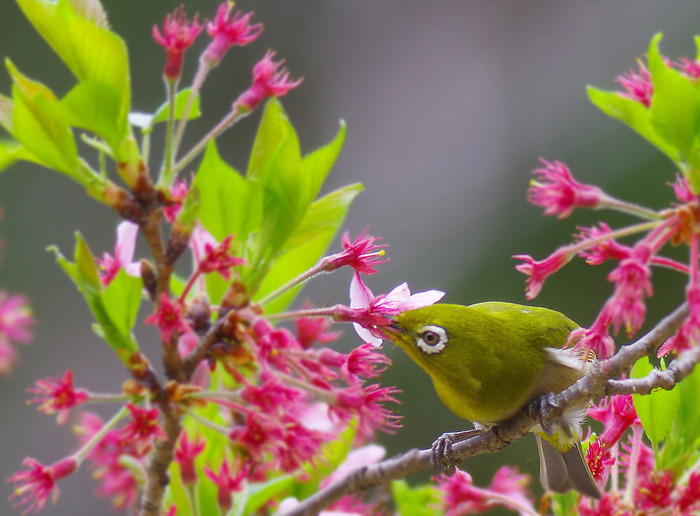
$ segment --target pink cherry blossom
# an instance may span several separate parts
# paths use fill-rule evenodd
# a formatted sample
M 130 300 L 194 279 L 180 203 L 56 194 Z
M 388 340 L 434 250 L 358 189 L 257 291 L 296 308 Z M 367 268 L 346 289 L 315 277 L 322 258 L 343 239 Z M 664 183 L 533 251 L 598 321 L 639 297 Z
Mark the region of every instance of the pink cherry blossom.
M 100 269 L 100 278 L 104 286 L 108 286 L 122 268 L 131 276 L 140 276 L 140 262 L 132 262 L 134 256 L 137 236 L 139 229 L 138 225 L 128 221 L 124 221 L 117 226 L 117 238 L 113 256 L 105 252 L 102 259 L 96 258 Z
M 444 296 L 444 291 L 432 290 L 411 294 L 407 283 L 403 283 L 388 293 L 375 296 L 362 280 L 358 272 L 354 273 L 350 287 L 350 308 L 355 309 L 358 315 L 353 324 L 358 335 L 363 340 L 376 346 L 382 345 L 382 338 L 377 335 L 376 327 L 390 324 L 391 318 L 405 311 L 420 308 L 434 304 Z
M 181 75 L 185 51 L 194 41 L 201 31 L 203 27 L 198 23 L 197 16 L 190 22 L 188 21 L 182 6 L 175 10 L 173 14 L 167 15 L 162 25 L 162 34 L 158 26 L 153 26 L 152 34 L 156 42 L 166 49 L 167 56 L 164 71 L 164 77 L 171 80 L 178 79 Z

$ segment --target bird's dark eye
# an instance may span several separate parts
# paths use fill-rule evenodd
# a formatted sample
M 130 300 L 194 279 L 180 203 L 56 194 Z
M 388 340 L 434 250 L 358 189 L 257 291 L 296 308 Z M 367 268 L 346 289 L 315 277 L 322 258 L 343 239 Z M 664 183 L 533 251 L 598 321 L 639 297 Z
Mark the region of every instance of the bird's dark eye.
M 416 339 L 416 345 L 422 352 L 430 355 L 433 354 L 440 353 L 446 346 L 448 339 L 445 329 L 436 325 L 431 325 L 420 328 Z
M 431 346 L 435 346 L 439 341 L 440 343 L 440 337 L 436 332 L 430 331 L 426 331 L 421 334 L 422 341 L 423 340 L 427 345 Z

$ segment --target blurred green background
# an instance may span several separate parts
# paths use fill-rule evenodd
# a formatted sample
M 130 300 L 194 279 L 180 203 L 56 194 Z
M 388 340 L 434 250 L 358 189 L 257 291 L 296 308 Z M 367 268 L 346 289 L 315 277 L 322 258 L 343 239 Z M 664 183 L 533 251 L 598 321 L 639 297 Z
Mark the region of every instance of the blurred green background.
M 586 84 L 614 90 L 614 76 L 632 68 L 655 32 L 663 31 L 662 52 L 672 57 L 696 55 L 692 36 L 700 31 L 700 3 L 692 1 L 662 2 L 647 0 L 590 1 L 442 0 L 438 2 L 346 0 L 239 1 L 238 8 L 254 11 L 267 30 L 254 45 L 232 52 L 212 74 L 203 92 L 204 118 L 190 125 L 185 146 L 195 142 L 249 83 L 251 67 L 270 47 L 285 59 L 293 77 L 304 76 L 304 84 L 282 100 L 307 152 L 331 139 L 341 118 L 349 123 L 346 145 L 326 190 L 360 180 L 366 188 L 351 210 L 346 226 L 353 236 L 367 226 L 388 244 L 391 261 L 367 281 L 376 294 L 407 280 L 414 291 L 436 288 L 447 292 L 446 301 L 464 303 L 488 300 L 524 301 L 524 277 L 513 270 L 511 255 L 523 252 L 542 257 L 569 239 L 576 226 L 593 224 L 603 216 L 613 226 L 630 220 L 601 213 L 578 213 L 563 221 L 545 218 L 524 200 L 527 184 L 540 156 L 565 161 L 579 179 L 597 184 L 613 195 L 660 209 L 673 199 L 665 184 L 675 176 L 671 165 L 632 132 L 596 110 L 585 97 Z M 0 288 L 30 296 L 39 322 L 34 343 L 21 349 L 21 363 L 11 378 L 0 378 L 0 477 L 7 478 L 28 454 L 48 464 L 73 449 L 75 441 L 69 427 L 55 427 L 53 421 L 25 404 L 25 389 L 40 377 L 56 376 L 73 367 L 77 383 L 97 392 L 118 390 L 125 375 L 110 352 L 91 331 L 85 304 L 45 248 L 54 243 L 67 253 L 72 249 L 75 230 L 81 230 L 96 253 L 112 252 L 117 216 L 84 196 L 80 188 L 58 175 L 21 164 L 0 176 L 0 204 L 5 214 L 0 233 L 5 243 Z M 180 3 L 167 1 L 104 0 L 112 26 L 129 44 L 134 85 L 133 110 L 150 112 L 164 100 L 161 74 L 164 52 L 150 38 L 151 27 Z M 404 428 L 380 439 L 392 454 L 410 447 L 427 447 L 440 433 L 466 427 L 440 404 L 425 375 L 392 345 L 385 352 L 395 360 L 382 382 L 400 387 Z M 0 54 L 10 56 L 23 72 L 50 85 L 60 96 L 72 86 L 72 78 L 30 26 L 12 0 L 0 0 Z M 604 266 L 595 269 L 576 262 L 548 281 L 536 303 L 565 312 L 584 326 L 590 323 L 610 290 Z M 62 483 L 59 503 L 44 510 L 45 515 L 108 514 L 108 502 L 95 499 L 88 469 Z M 537 461 L 533 440 L 525 439 L 496 455 L 468 460 L 464 466 L 483 486 L 498 466 L 511 462 L 536 473 Z M 350 273 L 343 271 L 312 281 L 301 295 L 317 304 L 346 302 Z M 683 279 L 663 270 L 655 275 L 655 297 L 650 303 L 650 322 L 672 309 L 682 298 Z M 253 116 L 220 139 L 222 154 L 243 170 L 258 118 Z M 186 11 L 212 17 L 217 1 L 186 1 Z M 146 352 L 154 356 L 158 347 L 152 327 L 139 332 Z M 198 52 L 206 44 L 203 36 L 189 53 L 186 77 L 191 77 Z M 9 93 L 9 78 L 1 73 L 0 92 Z M 357 345 L 357 338 L 349 330 L 343 345 Z M 0 500 L 0 515 L 13 513 L 6 502 Z M 4 500 L 12 491 L 3 481 L 0 496 Z

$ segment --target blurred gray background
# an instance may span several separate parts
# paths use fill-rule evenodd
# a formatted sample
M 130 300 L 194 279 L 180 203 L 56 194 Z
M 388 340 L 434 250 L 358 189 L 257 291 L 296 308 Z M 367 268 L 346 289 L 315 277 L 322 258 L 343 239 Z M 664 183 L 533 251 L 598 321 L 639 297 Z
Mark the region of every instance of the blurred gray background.
M 304 76 L 304 85 L 282 100 L 307 152 L 328 141 L 336 132 L 339 118 L 348 121 L 348 135 L 344 149 L 325 191 L 359 180 L 366 188 L 352 208 L 345 227 L 354 235 L 367 226 L 387 244 L 390 260 L 368 283 L 377 294 L 407 280 L 414 291 L 436 288 L 447 292 L 446 301 L 468 303 L 490 299 L 524 302 L 524 277 L 513 270 L 511 255 L 525 252 L 541 258 L 569 238 L 577 225 L 591 225 L 603 217 L 613 226 L 631 220 L 599 213 L 577 213 L 562 222 L 544 217 L 524 199 L 531 171 L 542 157 L 566 161 L 580 180 L 599 184 L 611 194 L 660 209 L 673 199 L 665 183 L 673 179 L 674 170 L 656 151 L 625 127 L 602 114 L 586 100 L 586 84 L 613 90 L 615 76 L 633 67 L 654 33 L 663 31 L 662 51 L 668 56 L 695 56 L 692 36 L 700 31 L 700 3 L 692 1 L 617 0 L 580 2 L 547 0 L 459 1 L 333 0 L 239 1 L 238 8 L 254 11 L 267 30 L 255 44 L 229 54 L 204 87 L 203 119 L 190 125 L 186 141 L 193 144 L 249 83 L 251 66 L 270 48 L 278 50 L 294 77 Z M 0 477 L 7 478 L 28 454 L 47 464 L 65 455 L 76 444 L 69 427 L 55 427 L 52 419 L 25 405 L 25 390 L 39 377 L 56 376 L 73 367 L 77 384 L 99 392 L 118 390 L 125 375 L 105 345 L 91 332 L 85 304 L 45 248 L 56 243 L 66 254 L 72 250 L 76 229 L 85 235 L 95 253 L 112 252 L 117 217 L 60 175 L 20 164 L 0 176 L 0 204 L 5 214 L 0 233 L 5 245 L 0 288 L 30 296 L 39 322 L 34 343 L 21 349 L 21 362 L 11 378 L 0 378 Z M 164 100 L 161 73 L 164 51 L 153 42 L 149 31 L 180 2 L 121 0 L 104 0 L 113 28 L 125 38 L 131 51 L 134 111 L 152 111 Z M 386 347 L 394 363 L 382 381 L 402 389 L 403 430 L 381 439 L 391 453 L 429 445 L 440 433 L 466 426 L 439 403 L 426 376 L 393 346 Z M 0 54 L 11 57 L 23 72 L 63 94 L 74 84 L 71 76 L 34 32 L 12 0 L 0 0 Z M 583 325 L 589 324 L 611 289 L 605 278 L 608 267 L 592 268 L 576 262 L 548 281 L 536 303 L 563 311 Z M 107 501 L 95 499 L 88 469 L 61 483 L 60 502 L 43 513 L 61 515 L 109 513 Z M 482 486 L 498 466 L 512 462 L 533 473 L 538 468 L 534 443 L 527 439 L 494 456 L 474 458 L 463 465 Z M 317 304 L 345 302 L 350 273 L 343 271 L 312 281 L 302 295 Z M 662 271 L 655 275 L 656 294 L 650 305 L 650 321 L 673 308 L 682 298 L 683 279 Z M 258 118 L 253 116 L 219 140 L 224 154 L 242 171 Z M 217 1 L 187 1 L 186 11 L 212 17 Z M 203 36 L 189 53 L 184 77 L 191 77 L 198 52 L 206 44 Z M 141 331 L 144 350 L 156 356 L 155 331 Z M 0 482 L 0 514 L 15 513 L 4 500 L 12 489 Z M 0 73 L 0 91 L 7 95 L 11 86 L 6 73 Z M 356 345 L 357 339 L 348 331 L 344 345 Z M 161 148 L 154 142 L 154 158 Z

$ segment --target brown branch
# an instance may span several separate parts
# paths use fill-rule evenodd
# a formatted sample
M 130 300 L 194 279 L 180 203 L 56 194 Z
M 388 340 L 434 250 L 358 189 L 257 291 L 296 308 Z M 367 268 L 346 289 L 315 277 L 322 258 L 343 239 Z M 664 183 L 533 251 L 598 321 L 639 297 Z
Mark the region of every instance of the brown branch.
M 688 314 L 688 307 L 684 304 L 662 320 L 651 330 L 635 342 L 623 347 L 612 358 L 597 363 L 588 374 L 564 391 L 551 398 L 552 409 L 548 413 L 546 419 L 552 421 L 560 417 L 568 407 L 582 404 L 614 392 L 619 386 L 619 380 L 611 380 L 623 374 L 640 358 L 655 353 L 662 344 L 677 331 Z M 342 497 L 403 478 L 409 474 L 432 467 L 431 449 L 412 449 L 404 453 L 376 464 L 355 469 L 347 475 L 303 501 L 299 505 L 275 516 L 314 516 Z M 539 420 L 524 409 L 510 420 L 472 438 L 453 444 L 452 449 L 455 459 L 462 460 L 475 455 L 495 452 L 525 435 Z M 677 368 L 686 371 L 686 362 L 682 357 Z
M 162 500 L 165 490 L 170 482 L 168 471 L 174 457 L 174 450 L 182 429 L 181 420 L 176 407 L 169 404 L 168 400 L 162 400 L 159 405 L 164 420 L 163 427 L 168 439 L 157 439 L 150 455 L 147 467 L 147 482 L 142 497 L 140 516 L 160 516 Z
M 649 394 L 655 389 L 660 388 L 670 390 L 691 373 L 700 361 L 700 347 L 696 347 L 685 352 L 678 358 L 671 363 L 665 371 L 654 369 L 646 377 L 638 379 L 614 380 L 608 380 L 608 392 L 618 394 Z

